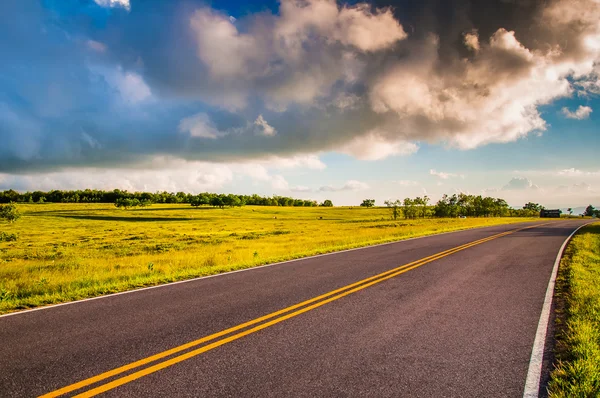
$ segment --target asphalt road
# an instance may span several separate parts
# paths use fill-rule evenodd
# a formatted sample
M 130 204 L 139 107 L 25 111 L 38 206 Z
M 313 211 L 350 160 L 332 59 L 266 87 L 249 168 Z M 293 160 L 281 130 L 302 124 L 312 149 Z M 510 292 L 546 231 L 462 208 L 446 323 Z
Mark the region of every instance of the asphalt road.
M 507 234 L 431 260 L 413 269 L 399 269 L 399 275 L 382 276 L 250 325 L 148 362 L 66 393 L 70 397 L 110 383 L 104 396 L 276 397 L 291 396 L 332 397 L 471 397 L 520 397 L 523 393 L 532 347 L 552 267 L 562 242 L 584 221 L 560 221 Z M 412 262 L 481 239 L 534 224 L 520 224 L 463 231 L 312 258 L 40 310 L 0 318 L 0 397 L 27 397 L 45 394 L 249 321 Z

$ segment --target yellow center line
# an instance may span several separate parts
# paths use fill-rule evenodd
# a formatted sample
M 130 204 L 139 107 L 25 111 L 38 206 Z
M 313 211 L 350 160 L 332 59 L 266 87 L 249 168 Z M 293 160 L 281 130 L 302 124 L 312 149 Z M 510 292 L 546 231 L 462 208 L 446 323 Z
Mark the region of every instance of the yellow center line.
M 476 245 L 526 229 L 538 227 L 545 224 L 540 224 L 505 232 L 464 244 L 398 267 L 371 277 L 359 281 L 291 306 L 224 330 L 131 363 L 42 395 L 41 398 L 57 397 L 125 372 L 196 346 L 286 313 L 287 314 L 255 327 L 162 362 L 79 394 L 77 397 L 88 397 L 96 395 L 190 358 L 225 344 L 316 308 L 406 272 L 423 265 Z M 288 313 L 301 307 L 305 307 L 299 310 Z

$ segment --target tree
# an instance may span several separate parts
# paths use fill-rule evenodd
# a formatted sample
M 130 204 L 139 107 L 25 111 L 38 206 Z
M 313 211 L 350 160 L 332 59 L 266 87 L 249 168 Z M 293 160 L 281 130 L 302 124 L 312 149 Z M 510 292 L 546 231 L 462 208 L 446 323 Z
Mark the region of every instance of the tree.
M 573 209 L 572 208 L 568 208 L 567 210 L 569 213 L 569 215 L 572 215 L 573 213 Z
M 0 205 L 0 219 L 4 219 L 8 221 L 9 223 L 13 223 L 14 222 L 20 218 L 20 214 L 15 204 L 14 203 L 10 203 L 5 205 Z
M 524 211 L 525 210 L 529 210 L 533 212 L 540 212 L 543 208 L 544 207 L 539 204 L 531 202 L 529 202 L 523 206 Z
M 126 211 L 128 208 L 141 206 L 142 204 L 138 199 L 126 198 L 120 198 L 115 201 L 115 207 L 120 208 L 124 208 Z
M 218 196 L 214 196 L 210 201 L 210 205 L 221 208 L 221 209 L 225 207 L 225 204 L 222 197 Z
M 417 214 L 416 201 L 409 198 L 405 198 L 403 202 L 404 209 L 404 215 L 405 219 L 412 219 L 416 218 Z
M 399 208 L 402 204 L 403 203 L 399 200 L 391 201 L 392 200 L 388 200 L 384 202 L 387 207 L 391 210 L 392 214 L 392 218 L 396 221 L 400 214 L 400 210 Z
M 584 213 L 584 216 L 589 216 L 593 217 L 593 216 L 597 215 L 596 209 L 590 204 L 586 209 Z
M 362 203 L 360 205 L 361 207 L 365 207 L 369 208 L 374 206 L 375 204 L 375 199 L 364 199 Z
M 321 206 L 326 207 L 333 207 L 333 204 L 331 200 L 328 199 L 324 201 L 321 205 Z

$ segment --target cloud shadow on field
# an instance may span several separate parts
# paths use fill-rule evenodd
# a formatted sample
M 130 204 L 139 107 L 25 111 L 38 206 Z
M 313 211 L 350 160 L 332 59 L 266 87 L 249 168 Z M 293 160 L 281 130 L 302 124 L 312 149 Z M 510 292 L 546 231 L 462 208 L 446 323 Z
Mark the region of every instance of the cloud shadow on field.
M 86 220 L 99 221 L 114 221 L 137 222 L 162 222 L 185 221 L 197 221 L 202 219 L 197 218 L 177 217 L 132 217 L 110 216 L 84 215 L 56 215 L 56 217 L 65 218 Z

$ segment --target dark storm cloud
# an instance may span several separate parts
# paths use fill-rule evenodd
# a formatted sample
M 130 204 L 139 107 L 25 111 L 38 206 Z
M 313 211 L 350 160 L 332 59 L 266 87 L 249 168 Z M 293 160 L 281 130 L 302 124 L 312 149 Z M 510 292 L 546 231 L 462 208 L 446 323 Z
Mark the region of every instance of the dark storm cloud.
M 366 160 L 414 152 L 418 141 L 441 143 L 467 149 L 493 142 L 509 142 L 546 127 L 537 107 L 571 94 L 574 89 L 592 91 L 600 87 L 594 65 L 600 55 L 600 5 L 593 0 L 513 1 L 426 0 L 347 5 L 327 0 L 283 0 L 278 8 L 240 13 L 234 8 L 217 10 L 195 2 L 132 1 L 130 7 L 103 7 L 91 1 L 66 4 L 59 2 L 9 2 L 0 16 L 0 46 L 3 56 L 0 75 L 0 172 L 19 172 L 81 166 L 111 167 L 137 163 L 149 157 L 163 155 L 184 159 L 220 162 L 335 150 Z

